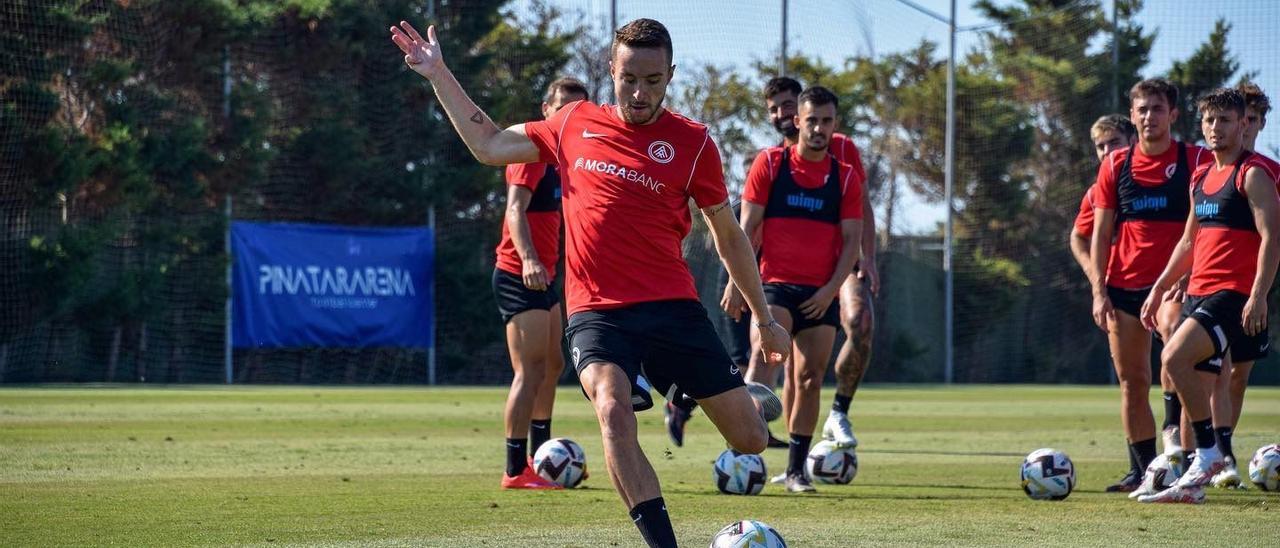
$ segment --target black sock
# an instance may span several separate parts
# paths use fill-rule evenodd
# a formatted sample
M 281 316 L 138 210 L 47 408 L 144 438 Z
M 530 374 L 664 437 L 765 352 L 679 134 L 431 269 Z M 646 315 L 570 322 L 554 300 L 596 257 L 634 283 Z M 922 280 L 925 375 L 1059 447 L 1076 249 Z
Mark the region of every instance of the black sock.
M 659 497 L 638 504 L 630 510 L 630 515 L 647 544 L 651 548 L 673 548 L 677 546 L 674 531 L 663 498 Z
M 1175 392 L 1163 392 L 1165 415 L 1162 428 L 1166 428 L 1179 425 L 1182 408 L 1181 401 Z
M 1129 457 L 1129 461 L 1131 466 L 1130 470 L 1139 474 L 1143 473 L 1144 468 L 1139 466 L 1139 459 L 1133 444 L 1127 444 L 1127 450 Z
M 787 471 L 788 475 L 803 473 L 805 460 L 807 458 L 812 440 L 812 436 L 802 436 L 790 433 L 789 455 Z
M 530 444 L 528 448 L 530 457 L 535 455 L 537 450 L 551 437 L 551 419 L 532 419 L 530 426 Z
M 1182 458 L 1184 469 L 1190 468 L 1189 467 L 1195 455 L 1193 451 L 1184 450 L 1182 453 Z
M 836 393 L 833 403 L 832 410 L 847 414 L 853 396 L 842 396 Z
M 507 457 L 506 472 L 507 476 L 514 477 L 522 474 L 527 466 L 526 453 L 528 443 L 526 438 L 506 438 L 506 445 Z
M 1220 450 L 1224 456 L 1235 462 L 1232 446 L 1233 427 L 1225 426 L 1227 427 L 1219 427 L 1215 428 L 1215 437 Z
M 1192 423 L 1198 449 L 1205 449 L 1212 448 L 1215 444 L 1216 440 L 1211 418 L 1207 418 L 1201 421 L 1197 421 Z
M 1156 437 L 1151 439 L 1135 442 L 1131 446 L 1137 459 L 1137 464 L 1140 466 L 1135 470 L 1144 471 L 1149 464 L 1156 458 Z

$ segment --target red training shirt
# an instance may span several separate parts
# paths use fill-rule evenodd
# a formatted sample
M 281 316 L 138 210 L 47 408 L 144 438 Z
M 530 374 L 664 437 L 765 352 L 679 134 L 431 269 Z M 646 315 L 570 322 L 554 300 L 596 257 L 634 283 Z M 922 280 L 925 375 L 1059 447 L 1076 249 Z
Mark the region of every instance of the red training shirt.
M 558 252 L 561 215 L 559 211 L 541 211 L 527 210 L 526 214 L 533 243 L 538 259 L 546 269 L 550 279 L 555 277 Z M 506 166 L 505 177 L 507 185 L 524 187 L 536 195 L 540 184 L 548 172 L 548 164 L 539 162 L 526 164 L 514 164 Z M 496 265 L 499 269 L 517 276 L 522 276 L 523 262 L 520 257 L 511 236 L 506 216 L 504 215 L 501 240 L 496 249 Z
M 843 240 L 840 226 L 821 221 L 792 217 L 766 217 L 763 222 L 761 250 L 759 259 L 762 279 L 765 283 L 782 283 L 821 287 L 829 281 L 835 269 Z M 759 152 L 748 173 L 743 192 L 743 200 L 761 206 L 768 206 L 773 184 L 778 176 L 784 148 L 772 147 Z M 842 219 L 862 219 L 863 175 L 847 163 L 838 162 L 840 174 L 841 198 L 838 216 Z M 818 189 L 826 184 L 831 168 L 831 154 L 816 162 L 807 161 L 800 156 L 800 146 L 791 146 L 789 157 L 792 176 L 797 185 L 805 189 Z
M 566 297 L 568 313 L 622 307 L 648 301 L 698 298 L 681 246 L 692 225 L 688 202 L 691 197 L 700 209 L 725 202 L 728 198 L 719 151 L 704 125 L 663 109 L 652 124 L 638 125 L 623 122 L 614 105 L 597 105 L 581 101 L 565 106 L 547 120 L 524 124 L 525 132 L 540 151 L 540 160 L 560 166 L 566 237 Z
M 1096 189 L 1096 185 L 1091 185 L 1086 191 L 1082 198 L 1079 211 L 1074 223 L 1074 229 L 1077 234 L 1087 239 L 1091 238 L 1094 226 L 1094 201 L 1092 196 Z
M 1174 247 L 1181 238 L 1185 223 L 1184 219 L 1180 221 L 1162 221 L 1132 220 L 1117 224 L 1117 232 L 1110 255 L 1106 277 L 1108 286 L 1124 289 L 1143 289 L 1153 286 L 1166 265 Z M 1173 140 L 1168 149 L 1158 156 L 1146 156 L 1136 144 L 1131 167 L 1134 182 L 1144 187 L 1160 186 L 1173 174 L 1177 164 L 1179 143 Z M 1095 208 L 1117 210 L 1119 206 L 1118 181 L 1129 147 L 1124 147 L 1110 153 L 1100 166 L 1094 196 Z M 1199 146 L 1187 144 L 1187 166 L 1192 174 L 1199 166 L 1213 161 L 1212 154 Z
M 1234 228 L 1201 225 L 1194 238 L 1193 263 L 1187 291 L 1189 295 L 1204 296 L 1223 290 L 1233 291 L 1246 295 L 1251 293 L 1256 273 L 1261 237 L 1257 230 L 1245 230 Z M 1204 175 L 1203 192 L 1209 195 L 1217 193 L 1228 183 L 1228 179 L 1236 169 L 1234 164 L 1218 169 L 1212 162 L 1198 168 L 1192 180 L 1197 180 Z M 1268 165 L 1255 153 L 1243 162 L 1234 184 L 1243 198 L 1245 176 L 1252 168 L 1267 171 Z

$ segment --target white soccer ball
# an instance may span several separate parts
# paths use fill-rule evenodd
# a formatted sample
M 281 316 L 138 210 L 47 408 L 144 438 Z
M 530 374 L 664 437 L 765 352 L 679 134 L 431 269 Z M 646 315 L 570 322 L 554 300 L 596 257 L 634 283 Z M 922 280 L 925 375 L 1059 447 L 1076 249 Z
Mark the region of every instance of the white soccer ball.
M 727 449 L 719 455 L 714 464 L 713 471 L 713 479 L 720 491 L 727 494 L 748 495 L 755 495 L 760 493 L 768 479 L 764 462 L 760 455 L 741 453 L 731 449 Z
M 776 530 L 764 523 L 753 520 L 743 520 L 729 525 L 720 530 L 712 539 L 709 548 L 786 548 L 786 542 Z
M 1280 444 L 1272 444 L 1259 448 L 1250 461 L 1249 472 L 1249 478 L 1256 485 L 1266 491 L 1280 491 Z
M 745 384 L 749 394 L 760 406 L 762 416 L 766 422 L 771 422 L 778 419 L 782 413 L 782 406 L 781 401 L 777 396 L 772 389 L 765 385 L 757 382 L 746 382 Z
M 1066 454 L 1049 448 L 1042 448 L 1030 453 L 1023 462 L 1021 468 L 1021 477 L 1023 489 L 1030 498 L 1038 500 L 1064 500 L 1072 491 L 1076 483 L 1076 478 L 1073 463 Z
M 542 444 L 535 453 L 533 460 L 534 470 L 542 478 L 555 483 L 565 488 L 573 488 L 579 485 L 587 476 L 586 460 L 584 451 L 577 443 L 567 438 L 553 438 Z
M 1148 466 L 1146 470 L 1146 474 L 1154 474 L 1154 486 L 1159 490 L 1163 490 L 1169 488 L 1181 477 L 1185 470 L 1185 464 L 1180 454 L 1168 455 L 1170 454 L 1161 454 L 1154 459 Z
M 848 484 L 856 477 L 858 469 L 858 462 L 856 454 L 852 448 L 843 448 L 836 445 L 834 441 L 824 440 L 814 446 L 810 451 L 805 462 L 805 472 L 813 482 L 828 484 Z

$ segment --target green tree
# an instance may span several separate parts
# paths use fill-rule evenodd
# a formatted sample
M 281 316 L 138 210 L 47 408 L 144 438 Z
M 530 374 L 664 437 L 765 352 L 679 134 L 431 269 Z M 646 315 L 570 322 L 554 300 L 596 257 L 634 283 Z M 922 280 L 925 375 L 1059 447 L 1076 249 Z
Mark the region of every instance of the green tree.
M 1200 130 L 1199 117 L 1195 101 L 1208 91 L 1228 85 L 1240 68 L 1239 60 L 1230 51 L 1227 43 L 1232 25 L 1224 19 L 1219 18 L 1208 38 L 1185 60 L 1174 61 L 1166 77 L 1179 87 L 1181 104 L 1177 105 L 1180 115 L 1173 125 L 1172 130 L 1176 139 L 1192 143 L 1204 140 Z

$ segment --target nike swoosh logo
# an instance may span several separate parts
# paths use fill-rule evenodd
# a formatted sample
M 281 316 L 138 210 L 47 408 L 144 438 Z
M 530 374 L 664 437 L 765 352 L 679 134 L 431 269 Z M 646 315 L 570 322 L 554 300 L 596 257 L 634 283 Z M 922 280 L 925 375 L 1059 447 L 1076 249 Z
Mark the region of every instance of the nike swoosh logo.
M 642 519 L 642 515 L 641 515 L 634 518 L 633 517 L 633 522 L 639 523 L 638 522 Z
M 545 429 L 548 427 L 545 425 L 533 424 L 532 427 L 538 429 Z
M 599 133 L 592 133 L 584 129 L 582 133 L 582 138 L 589 139 L 599 137 L 604 137 L 608 135 Z

